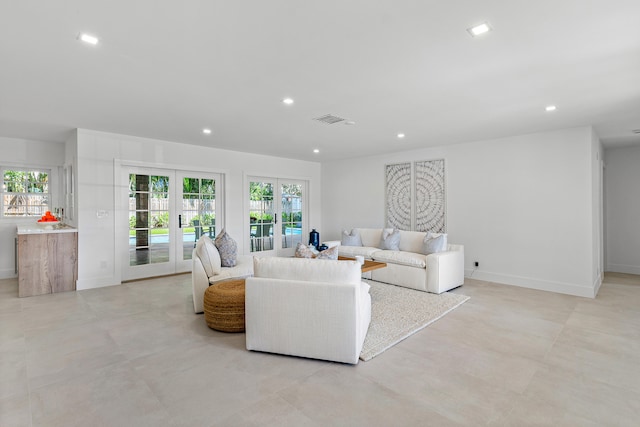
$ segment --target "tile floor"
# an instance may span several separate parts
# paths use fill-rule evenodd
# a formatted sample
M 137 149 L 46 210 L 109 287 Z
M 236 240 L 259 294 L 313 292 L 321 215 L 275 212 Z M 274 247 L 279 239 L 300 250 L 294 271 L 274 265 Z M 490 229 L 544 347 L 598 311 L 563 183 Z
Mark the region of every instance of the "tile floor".
M 190 275 L 142 281 L 113 287 L 18 299 L 16 279 L 0 280 L 0 427 L 36 426 L 400 426 L 639 426 L 640 418 L 640 276 L 608 274 L 597 298 L 588 299 L 483 282 L 469 279 L 457 292 L 471 296 L 471 300 L 440 320 L 372 360 L 354 366 L 245 351 L 243 334 L 226 334 L 208 329 L 202 315 L 192 314 Z

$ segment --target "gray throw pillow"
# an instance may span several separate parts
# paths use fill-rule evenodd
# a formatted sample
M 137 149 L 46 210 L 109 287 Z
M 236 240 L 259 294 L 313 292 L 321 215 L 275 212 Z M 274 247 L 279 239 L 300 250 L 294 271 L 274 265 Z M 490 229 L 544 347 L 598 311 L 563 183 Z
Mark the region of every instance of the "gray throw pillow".
M 358 231 L 353 228 L 349 234 L 346 230 L 342 230 L 341 245 L 344 246 L 363 246 L 362 242 L 361 237 Z
M 388 230 L 384 229 L 382 233 L 381 239 L 379 247 L 384 250 L 399 250 L 400 238 L 400 230 L 395 229 L 390 232 Z
M 221 260 L 221 265 L 224 267 L 232 267 L 236 266 L 237 262 L 237 244 L 226 232 L 224 228 L 216 238 L 214 244 L 218 250 Z
M 436 236 L 432 233 L 428 232 L 425 237 L 423 241 L 423 245 L 422 250 L 423 254 L 428 255 L 432 253 L 436 253 L 446 251 L 448 247 L 447 234 L 443 234 Z

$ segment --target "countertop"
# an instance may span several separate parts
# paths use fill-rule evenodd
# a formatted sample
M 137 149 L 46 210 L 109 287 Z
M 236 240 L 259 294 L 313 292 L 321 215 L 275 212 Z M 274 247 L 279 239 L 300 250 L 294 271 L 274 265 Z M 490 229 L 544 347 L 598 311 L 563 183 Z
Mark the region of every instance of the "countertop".
M 50 225 L 51 228 L 46 228 L 35 223 L 31 225 L 17 226 L 17 235 L 26 234 L 32 234 L 55 233 L 60 233 L 77 232 L 77 229 L 68 225 L 59 223 L 54 225 Z

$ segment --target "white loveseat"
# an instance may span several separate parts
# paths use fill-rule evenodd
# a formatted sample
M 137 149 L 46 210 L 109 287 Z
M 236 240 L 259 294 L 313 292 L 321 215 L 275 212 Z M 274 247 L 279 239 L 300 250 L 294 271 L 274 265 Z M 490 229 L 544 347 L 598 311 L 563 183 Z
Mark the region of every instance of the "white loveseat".
M 254 276 L 246 279 L 245 304 L 246 348 L 252 350 L 348 363 L 357 364 L 371 318 L 371 301 L 368 284 L 361 281 L 361 267 L 356 261 L 343 261 L 294 258 L 254 257 Z
M 422 253 L 423 243 L 426 233 L 411 231 L 400 231 L 399 251 L 379 249 L 383 229 L 358 228 L 353 230 L 360 234 L 363 246 L 339 246 L 339 256 L 353 257 L 360 255 L 372 260 L 386 263 L 388 267 L 371 271 L 371 279 L 377 281 L 438 294 L 462 285 L 464 281 L 464 249 L 463 245 L 448 244 L 446 251 L 426 255 Z
M 253 265 L 252 256 L 237 256 L 237 264 L 233 267 L 222 267 L 220 257 L 216 248 L 211 239 L 206 236 L 204 236 L 198 240 L 192 254 L 192 286 L 194 309 L 195 313 L 203 313 L 204 293 L 210 285 L 220 281 L 236 278 L 244 278 L 253 275 Z

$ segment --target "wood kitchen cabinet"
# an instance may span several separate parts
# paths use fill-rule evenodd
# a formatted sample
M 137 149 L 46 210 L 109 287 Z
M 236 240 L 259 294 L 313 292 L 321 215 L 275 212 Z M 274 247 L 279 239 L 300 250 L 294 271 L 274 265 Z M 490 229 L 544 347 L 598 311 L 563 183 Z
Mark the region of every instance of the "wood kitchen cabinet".
M 51 230 L 29 227 L 18 227 L 17 238 L 17 250 L 19 297 L 24 297 L 59 292 L 72 291 L 76 289 L 78 259 L 77 230 L 67 226 L 59 226 Z

